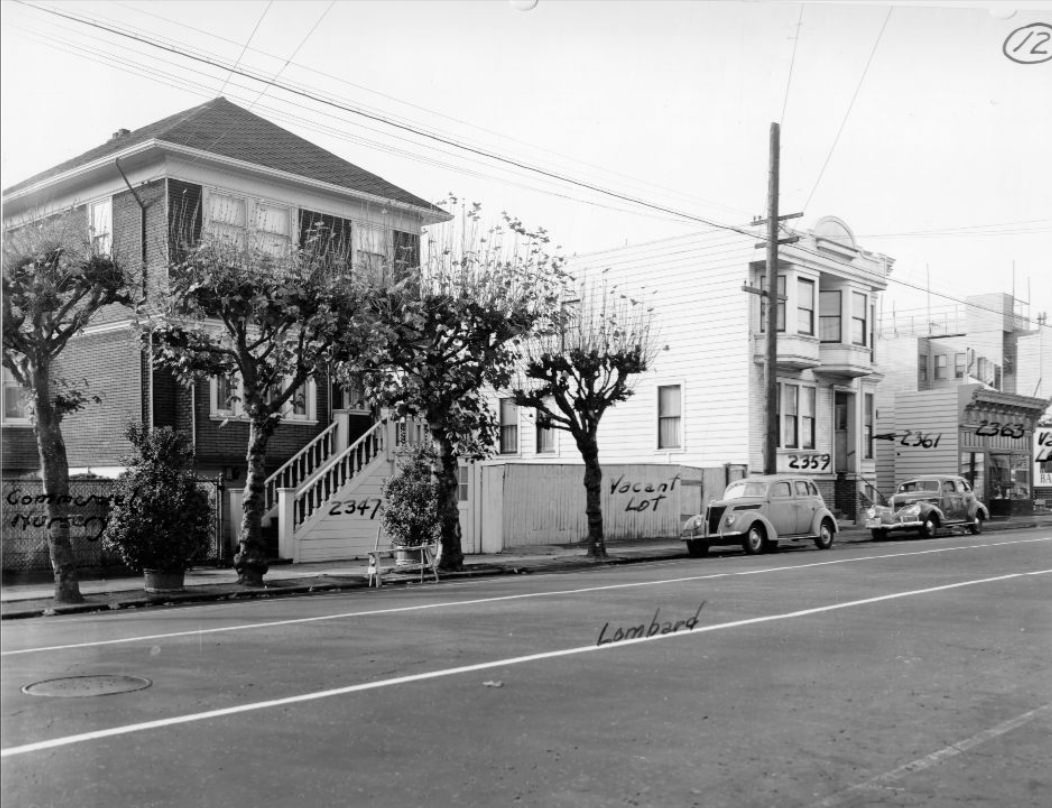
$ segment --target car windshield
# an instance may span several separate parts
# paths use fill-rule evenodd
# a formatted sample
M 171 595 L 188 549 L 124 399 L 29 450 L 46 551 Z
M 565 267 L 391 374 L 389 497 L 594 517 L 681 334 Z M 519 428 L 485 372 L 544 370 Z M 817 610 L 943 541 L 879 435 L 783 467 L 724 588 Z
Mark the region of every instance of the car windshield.
M 725 500 L 729 500 L 750 497 L 763 497 L 766 493 L 766 483 L 760 482 L 738 481 L 727 487 L 722 498 Z
M 907 493 L 923 491 L 931 491 L 936 492 L 940 490 L 940 483 L 936 480 L 921 480 L 917 481 L 911 481 L 904 483 L 899 486 L 898 493 Z

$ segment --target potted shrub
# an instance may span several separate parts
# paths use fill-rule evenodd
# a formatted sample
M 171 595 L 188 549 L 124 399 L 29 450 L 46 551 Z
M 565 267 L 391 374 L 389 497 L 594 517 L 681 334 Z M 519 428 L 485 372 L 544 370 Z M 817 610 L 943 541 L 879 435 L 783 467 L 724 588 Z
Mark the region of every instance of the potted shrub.
M 382 525 L 397 551 L 398 546 L 409 548 L 435 542 L 439 539 L 438 495 L 432 472 L 433 452 L 428 446 L 413 446 L 400 450 L 396 459 L 395 473 L 384 481 L 381 494 L 383 502 Z M 396 563 L 408 563 L 412 554 L 406 553 L 401 556 L 396 555 Z
M 185 570 L 205 553 L 211 535 L 212 519 L 207 494 L 196 484 L 193 468 L 193 454 L 189 437 L 166 427 L 152 430 L 143 425 L 130 425 L 125 434 L 137 452 L 126 460 L 130 468 L 118 479 L 113 506 L 103 536 L 105 549 L 115 551 L 129 568 L 143 573 L 147 592 L 182 591 Z

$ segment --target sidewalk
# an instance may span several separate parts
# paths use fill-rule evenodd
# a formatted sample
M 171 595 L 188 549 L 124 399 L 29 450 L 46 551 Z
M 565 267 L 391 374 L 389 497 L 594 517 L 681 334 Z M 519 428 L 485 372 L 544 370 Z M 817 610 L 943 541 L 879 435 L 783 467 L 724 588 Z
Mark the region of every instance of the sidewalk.
M 235 571 L 230 568 L 196 567 L 186 573 L 184 592 L 172 594 L 149 594 L 144 591 L 142 575 L 128 575 L 110 578 L 85 578 L 80 581 L 80 591 L 85 597 L 85 603 L 55 606 L 52 597 L 54 584 L 49 581 L 4 585 L 0 590 L 0 619 L 11 619 L 125 609 L 193 602 L 279 597 L 285 595 L 344 591 L 367 587 L 366 560 L 272 565 L 262 588 L 237 585 Z M 590 561 L 581 545 L 548 545 L 511 548 L 503 553 L 465 555 L 463 572 L 441 574 L 442 581 L 488 575 L 521 574 L 565 571 L 608 565 L 687 558 L 684 544 L 679 539 L 651 539 L 647 540 L 609 542 L 607 548 L 609 557 L 601 562 Z M 984 527 L 988 532 L 1025 528 L 1052 528 L 1052 514 L 992 520 Z M 836 537 L 839 544 L 871 541 L 868 530 L 846 525 Z M 418 580 L 416 575 L 406 575 L 404 581 L 385 577 L 384 585 L 398 585 Z

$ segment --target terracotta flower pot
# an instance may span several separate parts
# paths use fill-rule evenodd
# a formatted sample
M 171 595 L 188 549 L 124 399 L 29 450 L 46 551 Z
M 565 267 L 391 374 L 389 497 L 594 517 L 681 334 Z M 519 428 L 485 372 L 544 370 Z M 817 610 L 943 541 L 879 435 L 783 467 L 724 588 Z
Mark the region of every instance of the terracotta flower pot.
M 169 571 L 145 569 L 144 574 L 145 590 L 149 593 L 162 594 L 175 593 L 184 591 L 185 570 Z

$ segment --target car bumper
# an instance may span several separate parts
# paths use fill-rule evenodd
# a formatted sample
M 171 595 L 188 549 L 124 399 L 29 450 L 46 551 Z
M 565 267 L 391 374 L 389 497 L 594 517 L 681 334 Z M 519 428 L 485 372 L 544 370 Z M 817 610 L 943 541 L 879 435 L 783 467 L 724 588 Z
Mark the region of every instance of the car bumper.
M 680 538 L 683 542 L 694 541 L 706 541 L 712 544 L 727 544 L 740 542 L 744 539 L 745 533 L 739 532 L 724 531 L 719 533 L 706 534 L 699 532 L 693 534 L 687 533 L 682 534 Z
M 920 528 L 923 524 L 922 520 L 918 519 L 891 519 L 867 518 L 864 525 L 868 529 L 887 530 Z

